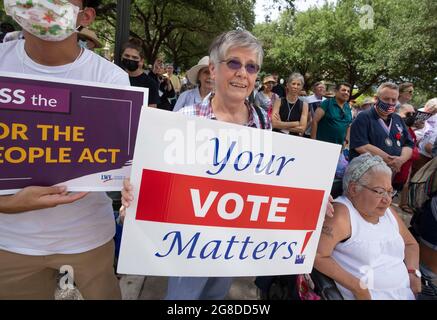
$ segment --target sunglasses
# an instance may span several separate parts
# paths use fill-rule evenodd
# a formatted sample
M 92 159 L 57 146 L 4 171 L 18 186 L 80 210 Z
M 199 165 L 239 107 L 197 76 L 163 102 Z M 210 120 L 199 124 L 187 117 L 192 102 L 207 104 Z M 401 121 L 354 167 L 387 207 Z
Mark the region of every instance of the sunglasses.
M 243 66 L 243 65 L 239 60 L 235 59 L 229 59 L 227 60 L 222 61 L 219 63 L 226 63 L 227 67 L 232 70 L 240 70 Z M 260 66 L 258 64 L 254 63 L 248 63 L 244 65 L 245 70 L 250 74 L 255 74 L 260 70 Z

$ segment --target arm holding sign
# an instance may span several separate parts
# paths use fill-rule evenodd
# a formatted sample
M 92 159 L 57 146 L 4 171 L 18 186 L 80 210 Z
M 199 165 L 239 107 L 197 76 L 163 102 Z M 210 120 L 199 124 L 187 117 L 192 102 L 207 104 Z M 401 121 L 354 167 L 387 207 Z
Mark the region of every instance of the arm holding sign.
M 133 191 L 133 186 L 130 182 L 130 179 L 125 179 L 123 182 L 123 188 L 121 192 L 122 197 L 121 201 L 122 205 L 119 210 L 121 222 L 122 224 L 126 215 L 126 208 L 128 208 L 133 200 L 134 200 Z
M 68 194 L 64 186 L 41 187 L 31 186 L 23 189 L 14 195 L 0 196 L 0 212 L 10 214 L 22 213 L 28 211 L 54 207 L 58 205 L 71 203 L 83 198 L 89 193 L 85 192 L 81 192 L 72 194 Z

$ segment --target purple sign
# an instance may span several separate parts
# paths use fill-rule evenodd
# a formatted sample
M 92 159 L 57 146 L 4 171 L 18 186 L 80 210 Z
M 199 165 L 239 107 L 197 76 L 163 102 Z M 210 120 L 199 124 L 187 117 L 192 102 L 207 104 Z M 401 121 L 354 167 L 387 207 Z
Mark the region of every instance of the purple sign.
M 67 185 L 71 191 L 108 191 L 121 189 L 123 178 L 129 177 L 141 109 L 143 105 L 147 105 L 146 92 L 138 89 L 127 90 L 66 83 L 33 80 L 0 76 L 0 194 L 6 194 L 29 185 L 44 186 L 59 184 Z
M 44 112 L 69 113 L 70 111 L 70 90 L 66 89 L 47 87 L 36 85 L 27 85 L 14 82 L 10 82 L 0 81 L 0 109 L 20 110 Z

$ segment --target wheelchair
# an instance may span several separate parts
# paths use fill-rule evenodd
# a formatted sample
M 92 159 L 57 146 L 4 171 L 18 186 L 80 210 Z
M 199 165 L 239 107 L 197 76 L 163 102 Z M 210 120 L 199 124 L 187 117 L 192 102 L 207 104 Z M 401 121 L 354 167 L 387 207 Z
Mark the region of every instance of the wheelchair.
M 255 284 L 258 289 L 258 295 L 261 300 L 302 300 L 299 292 L 298 281 L 298 275 L 282 275 L 278 276 L 267 276 L 257 277 L 255 280 Z M 344 300 L 334 281 L 333 280 L 317 270 L 313 268 L 312 272 L 308 275 L 314 285 L 313 292 L 322 300 Z M 311 284 L 306 286 L 311 287 Z

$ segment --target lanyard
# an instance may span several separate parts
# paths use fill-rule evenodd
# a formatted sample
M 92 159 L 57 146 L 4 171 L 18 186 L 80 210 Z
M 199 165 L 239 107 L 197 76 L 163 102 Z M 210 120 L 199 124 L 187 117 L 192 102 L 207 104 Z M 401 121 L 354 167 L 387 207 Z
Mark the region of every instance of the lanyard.
M 288 108 L 289 111 L 288 116 L 286 121 L 290 121 L 290 115 L 295 106 L 298 101 L 298 100 L 295 101 L 291 108 L 290 109 L 290 105 L 288 100 L 286 97 L 286 100 Z
M 390 119 L 390 124 L 387 126 L 385 122 L 380 118 L 379 117 L 378 121 L 380 125 L 384 130 L 387 134 L 389 137 L 390 133 L 390 132 L 392 124 L 392 119 Z

